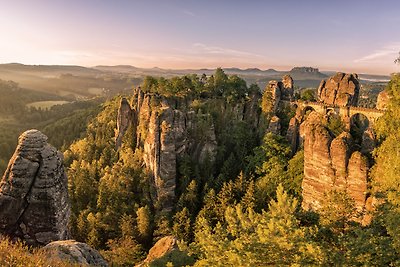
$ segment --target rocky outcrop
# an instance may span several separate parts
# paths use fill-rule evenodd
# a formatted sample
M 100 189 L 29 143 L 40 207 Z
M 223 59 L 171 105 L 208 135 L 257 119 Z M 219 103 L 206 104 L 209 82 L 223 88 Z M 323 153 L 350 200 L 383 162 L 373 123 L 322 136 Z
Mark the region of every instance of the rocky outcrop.
M 268 108 L 263 111 L 265 112 L 270 112 L 273 114 L 275 114 L 278 108 L 282 95 L 280 85 L 280 83 L 274 80 L 270 81 L 265 89 L 263 96 L 263 101 L 268 104 Z
M 294 155 L 298 149 L 300 141 L 299 138 L 299 133 L 300 123 L 297 117 L 292 117 L 290 120 L 288 128 L 286 135 L 286 139 L 287 139 L 290 145 L 291 149 L 291 154 Z
M 99 252 L 92 248 L 88 245 L 84 243 L 78 242 L 74 240 L 67 240 L 63 241 L 55 241 L 48 244 L 44 247 L 42 249 L 49 259 L 50 258 L 69 262 L 72 264 L 76 264 L 80 266 L 85 265 L 104 267 L 108 266 L 107 262 L 104 259 Z
M 386 110 L 391 98 L 391 97 L 387 91 L 385 90 L 381 92 L 378 95 L 377 99 L 376 108 L 380 110 Z
M 372 153 L 372 151 L 376 148 L 377 144 L 377 139 L 376 135 L 374 131 L 371 127 L 369 127 L 363 132 L 362 136 L 361 145 L 361 149 L 360 151 L 364 154 Z
M 360 88 L 360 85 L 357 74 L 352 74 L 338 73 L 326 80 L 322 80 L 318 89 L 317 93 L 319 102 L 329 105 L 346 106 L 357 106 Z
M 143 159 L 146 167 L 149 171 L 154 185 L 153 196 L 157 210 L 164 212 L 168 212 L 172 210 L 175 200 L 175 191 L 179 160 L 187 156 L 199 164 L 214 164 L 217 151 L 217 138 L 213 115 L 203 112 L 201 108 L 193 108 L 194 103 L 200 104 L 200 100 L 194 100 L 189 97 L 166 97 L 155 94 L 145 93 L 139 87 L 135 91 L 131 103 L 131 107 L 126 108 L 127 112 L 132 109 L 131 119 L 137 147 L 143 149 Z M 256 131 L 259 124 L 260 113 L 259 102 L 261 95 L 254 92 L 248 100 L 229 105 L 223 100 L 214 100 L 212 109 L 216 111 L 221 120 L 232 121 L 244 121 Z
M 122 140 L 123 137 L 128 128 L 131 123 L 132 119 L 132 111 L 130 105 L 127 100 L 126 98 L 122 98 L 120 104 L 118 111 L 117 120 L 117 128 L 115 134 L 115 141 L 116 149 L 117 149 L 121 146 Z
M 279 117 L 275 116 L 273 116 L 270 121 L 269 124 L 267 131 L 268 132 L 272 133 L 276 135 L 279 135 L 281 130 L 281 126 Z
M 289 72 L 294 73 L 319 73 L 319 69 L 318 68 L 308 67 L 295 67 Z
M 19 137 L 18 145 L 5 173 L 0 184 L 0 232 L 13 238 L 21 238 L 31 245 L 39 245 L 46 244 L 55 240 L 63 240 L 68 238 L 68 231 L 67 227 L 70 213 L 70 206 L 68 195 L 67 178 L 63 166 L 63 155 L 53 147 L 47 143 L 47 137 L 38 130 L 30 130 L 25 132 Z
M 302 184 L 302 188 L 303 200 L 302 205 L 305 210 L 318 210 L 321 206 L 325 198 L 325 194 L 332 190 L 342 190 L 347 192 L 355 201 L 357 209 L 361 211 L 365 208 L 368 174 L 368 160 L 360 151 L 354 151 L 352 138 L 350 134 L 345 132 L 334 138 L 323 124 L 324 118 L 316 112 L 312 112 L 300 128 L 300 132 L 304 139 L 304 178 Z
M 171 236 L 165 236 L 156 242 L 152 248 L 150 249 L 148 254 L 146 258 L 141 266 L 146 266 L 144 265 L 149 264 L 154 261 L 163 257 L 164 257 L 173 252 L 179 250 L 177 243 L 177 239 L 175 237 Z
M 283 100 L 287 100 L 289 101 L 293 99 L 294 91 L 294 85 L 293 78 L 289 75 L 284 75 L 282 79 L 282 84 L 281 88 L 282 98 Z

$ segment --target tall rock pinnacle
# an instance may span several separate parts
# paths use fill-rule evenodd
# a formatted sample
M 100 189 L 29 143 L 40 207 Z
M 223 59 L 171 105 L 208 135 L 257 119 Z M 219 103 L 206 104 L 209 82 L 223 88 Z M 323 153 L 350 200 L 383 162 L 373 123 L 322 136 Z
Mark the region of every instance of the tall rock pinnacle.
M 67 178 L 63 166 L 63 155 L 53 147 L 47 143 L 47 137 L 38 130 L 30 130 L 25 132 L 20 136 L 16 150 L 0 183 L 0 233 L 10 236 L 12 238 L 21 238 L 31 245 L 43 245 L 55 240 L 63 240 L 68 238 L 68 231 L 67 227 L 70 213 L 70 205 L 68 195 Z

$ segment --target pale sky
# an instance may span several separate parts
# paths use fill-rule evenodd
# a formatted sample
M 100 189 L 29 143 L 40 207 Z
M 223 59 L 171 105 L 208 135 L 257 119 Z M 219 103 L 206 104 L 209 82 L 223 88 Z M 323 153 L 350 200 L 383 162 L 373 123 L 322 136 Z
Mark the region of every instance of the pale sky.
M 196 1 L 192 0 L 111 0 L 64 0 L 0 0 L 0 63 L 17 62 L 27 64 L 67 64 L 87 66 L 104 65 L 131 65 L 139 67 L 184 68 L 201 68 L 232 67 L 288 70 L 294 66 L 311 66 L 326 70 L 366 73 L 387 74 L 400 71 L 400 66 L 393 63 L 400 50 L 400 0 L 339 0 L 335 1 L 299 0 L 264 1 L 260 0 L 237 1 L 233 0 Z

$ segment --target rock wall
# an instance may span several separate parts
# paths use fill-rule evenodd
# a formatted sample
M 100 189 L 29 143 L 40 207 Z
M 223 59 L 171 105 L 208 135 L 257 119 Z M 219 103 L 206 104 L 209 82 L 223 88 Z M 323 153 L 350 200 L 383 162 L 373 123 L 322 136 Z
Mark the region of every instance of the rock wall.
M 126 98 L 122 98 L 118 111 L 117 120 L 117 127 L 115 135 L 116 150 L 117 149 L 121 146 L 122 140 L 122 139 L 124 135 L 131 123 L 132 119 L 132 111 L 130 105 L 127 100 Z
M 127 113 L 120 110 L 119 114 L 128 114 L 129 108 L 132 112 L 131 118 L 137 147 L 143 149 L 144 154 L 143 160 L 152 177 L 155 191 L 154 198 L 158 210 L 168 212 L 172 210 L 175 200 L 175 192 L 178 164 L 179 159 L 185 156 L 189 156 L 195 161 L 201 164 L 208 160 L 213 164 L 217 151 L 217 139 L 213 116 L 200 110 L 195 111 L 191 106 L 194 100 L 190 98 L 164 97 L 156 94 L 144 93 L 139 87 L 135 90 L 130 107 L 126 107 Z M 213 107 L 219 111 L 221 117 L 229 114 L 233 120 L 245 121 L 256 130 L 259 124 L 260 112 L 259 102 L 261 94 L 253 94 L 248 101 L 228 105 L 225 101 L 216 102 L 219 106 Z M 126 105 L 122 99 L 121 107 Z
M 31 245 L 43 245 L 55 240 L 62 240 L 67 239 L 69 235 L 67 227 L 70 214 L 70 206 L 68 195 L 67 178 L 63 166 L 63 155 L 53 147 L 47 143 L 47 136 L 36 130 L 30 130 L 23 133 L 19 138 L 18 145 L 5 173 L 0 184 L 0 232 L 13 238 L 21 238 Z
M 360 88 L 360 84 L 358 80 L 358 74 L 346 74 L 340 72 L 326 80 L 322 80 L 317 91 L 317 95 L 320 102 L 328 105 L 347 106 L 357 106 Z
M 361 211 L 365 208 L 369 168 L 367 157 L 358 151 L 354 151 L 351 134 L 345 132 L 334 138 L 323 124 L 324 118 L 316 112 L 312 112 L 300 127 L 300 133 L 304 139 L 304 178 L 302 183 L 303 195 L 302 207 L 307 210 L 318 210 L 324 200 L 326 192 L 337 189 L 346 191 L 355 201 L 357 209 Z

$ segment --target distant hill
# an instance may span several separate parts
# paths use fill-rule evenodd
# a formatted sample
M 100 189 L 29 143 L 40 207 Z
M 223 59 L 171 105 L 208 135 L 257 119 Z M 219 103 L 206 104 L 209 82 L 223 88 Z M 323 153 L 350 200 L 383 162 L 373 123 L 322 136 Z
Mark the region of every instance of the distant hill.
M 77 99 L 85 99 L 100 95 L 113 95 L 120 93 L 140 84 L 145 76 L 161 76 L 166 78 L 191 74 L 205 75 L 212 75 L 216 69 L 165 69 L 156 67 L 152 68 L 141 68 L 129 65 L 117 65 L 113 66 L 101 65 L 92 67 L 53 65 L 27 65 L 16 63 L 9 64 L 0 64 L 0 79 L 5 80 L 11 80 L 17 82 L 21 87 L 63 96 L 68 96 Z M 290 74 L 294 80 L 296 86 L 303 88 L 315 88 L 319 86 L 320 81 L 336 73 L 335 71 L 321 71 L 317 68 L 309 67 L 295 67 L 288 71 L 278 71 L 274 69 L 268 69 L 264 70 L 257 68 L 252 68 L 242 69 L 233 67 L 223 69 L 227 74 L 240 76 L 249 84 L 256 83 L 262 90 L 270 80 L 280 80 L 284 74 Z M 361 82 L 366 83 L 386 83 L 390 77 L 388 76 L 368 74 L 360 74 Z

